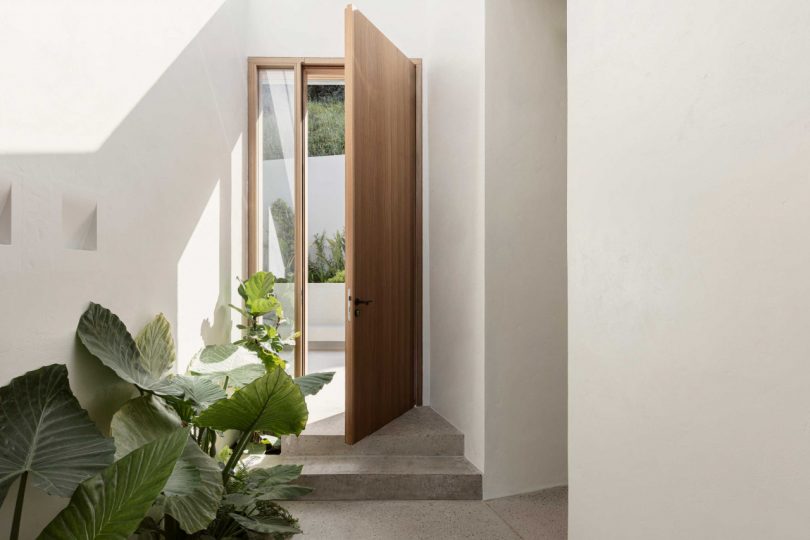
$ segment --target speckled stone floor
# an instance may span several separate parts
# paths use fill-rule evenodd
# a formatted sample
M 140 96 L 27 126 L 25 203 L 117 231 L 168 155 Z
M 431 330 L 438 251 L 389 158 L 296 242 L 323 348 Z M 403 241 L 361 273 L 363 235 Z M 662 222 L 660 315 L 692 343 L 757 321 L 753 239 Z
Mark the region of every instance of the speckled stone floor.
M 528 494 L 484 501 L 299 501 L 284 504 L 299 520 L 305 535 L 301 538 L 340 540 L 377 540 L 429 540 L 475 539 L 490 540 L 564 540 L 567 536 L 567 487 L 559 487 Z

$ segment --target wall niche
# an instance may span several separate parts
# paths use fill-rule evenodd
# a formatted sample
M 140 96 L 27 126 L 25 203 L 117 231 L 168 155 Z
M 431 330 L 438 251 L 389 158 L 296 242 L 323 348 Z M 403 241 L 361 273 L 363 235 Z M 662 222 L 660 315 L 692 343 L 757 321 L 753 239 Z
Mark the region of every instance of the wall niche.
M 97 251 L 97 244 L 98 208 L 95 200 L 80 195 L 65 193 L 62 199 L 62 228 L 64 247 L 72 250 Z

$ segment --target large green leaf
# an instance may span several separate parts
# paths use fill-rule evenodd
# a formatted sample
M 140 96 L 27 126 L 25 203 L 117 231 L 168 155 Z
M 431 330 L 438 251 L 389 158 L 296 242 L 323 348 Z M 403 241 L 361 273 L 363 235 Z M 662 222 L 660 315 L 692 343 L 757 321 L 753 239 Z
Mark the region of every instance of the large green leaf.
M 253 300 L 265 298 L 273 293 L 275 281 L 275 277 L 271 272 L 259 271 L 253 274 L 248 280 L 240 284 L 238 291 L 244 300 Z
M 289 533 L 296 534 L 301 533 L 301 530 L 288 524 L 287 522 L 279 518 L 265 518 L 263 517 L 253 518 L 234 513 L 229 514 L 242 528 L 250 531 L 267 534 L 278 533 Z
M 171 409 L 162 403 L 159 398 L 149 395 L 145 395 L 130 400 L 123 405 L 114 415 L 111 422 L 111 430 L 115 443 L 115 456 L 118 460 L 141 446 L 175 431 L 181 426 L 181 422 Z
M 151 384 L 148 389 L 156 394 L 164 397 L 169 396 L 178 397 L 182 397 L 184 391 L 182 387 L 178 384 L 175 381 L 176 376 L 170 375 L 162 379 Z
M 295 383 L 300 387 L 304 395 L 305 396 L 314 395 L 318 393 L 327 383 L 331 382 L 334 376 L 335 372 L 320 372 L 318 373 L 311 373 L 294 379 Z
M 216 402 L 198 416 L 195 422 L 199 425 L 219 430 L 235 429 L 243 432 L 254 431 L 264 431 L 278 436 L 293 433 L 297 435 L 304 429 L 308 415 L 307 406 L 300 388 L 280 367 L 274 367 L 263 376 L 244 387 L 235 391 L 230 398 Z
M 121 320 L 109 310 L 98 304 L 91 303 L 80 319 L 77 331 L 79 338 L 86 348 L 106 366 L 112 369 L 122 379 L 144 389 L 150 389 L 160 378 L 147 371 L 142 362 L 141 355 L 136 343 Z
M 304 465 L 292 464 L 281 464 L 266 468 L 255 468 L 250 470 L 246 483 L 248 488 L 253 489 L 261 489 L 268 486 L 276 485 L 290 482 L 300 477 Z
M 40 539 L 76 540 L 83 539 L 125 540 L 137 527 L 165 485 L 188 440 L 188 431 L 181 428 L 136 449 L 95 476 L 81 483 L 71 498 L 67 507 L 59 513 L 40 535 Z
M 180 461 L 195 469 L 199 475 L 199 480 L 189 483 L 173 485 L 170 493 L 168 485 L 164 505 L 165 512 L 174 517 L 185 531 L 190 533 L 199 531 L 208 526 L 215 517 L 224 491 L 221 469 L 215 460 L 203 452 L 193 441 L 189 440 Z
M 55 364 L 40 368 L 13 379 L 8 386 L 0 388 L 0 504 L 4 500 L 10 485 L 15 479 L 27 471 L 33 484 L 50 494 L 66 497 L 72 494 L 78 484 L 108 466 L 113 460 L 114 446 L 112 440 L 103 437 L 72 393 L 69 385 L 67 369 L 64 365 Z
M 256 272 L 246 281 L 241 284 L 238 291 L 244 300 L 248 312 L 253 316 L 260 316 L 272 312 L 274 312 L 279 319 L 282 315 L 282 304 L 276 297 L 272 295 L 275 282 L 275 278 L 272 273 L 266 272 Z
M 223 362 L 232 358 L 239 350 L 239 346 L 234 344 L 221 344 L 219 345 L 210 345 L 205 347 L 199 351 L 193 360 L 198 360 L 203 363 L 207 364 Z
M 206 408 L 211 404 L 228 396 L 222 387 L 209 378 L 195 375 L 196 376 L 174 376 L 164 379 L 162 383 L 152 388 L 156 393 L 165 396 L 170 396 L 188 402 L 197 413 Z
M 246 481 L 246 488 L 253 496 L 255 500 L 286 500 L 298 498 L 311 492 L 313 488 L 288 483 L 300 477 L 303 465 L 277 465 L 270 468 L 252 469 Z
M 183 398 L 194 403 L 201 410 L 206 408 L 215 402 L 227 397 L 226 392 L 218 385 L 208 378 L 197 376 L 178 376 L 176 379 L 177 383 L 183 390 Z
M 177 462 L 164 490 L 164 508 L 167 513 L 176 519 L 182 528 L 189 533 L 196 532 L 204 528 L 214 519 L 223 491 L 221 472 L 216 462 L 200 450 L 199 446 L 189 438 L 183 453 Z M 157 398 L 147 395 L 128 401 L 114 416 L 112 422 L 112 432 L 116 442 L 116 456 L 124 455 L 136 448 L 176 430 L 181 424 L 180 418 Z
M 271 296 L 266 298 L 252 299 L 246 301 L 246 305 L 251 315 L 255 317 L 265 315 L 269 313 L 273 313 L 280 319 L 283 315 L 283 307 L 280 301 L 275 296 Z
M 250 383 L 264 375 L 266 371 L 264 364 L 249 364 L 232 369 L 229 371 L 213 372 L 205 374 L 205 376 L 215 382 L 222 383 L 227 376 L 228 379 L 228 388 L 239 388 Z
M 228 386 L 236 388 L 246 385 L 265 374 L 265 369 L 256 353 L 238 345 L 229 344 L 223 345 L 208 346 L 199 352 L 191 361 L 190 372 L 195 375 L 204 375 L 222 387 L 224 379 L 228 377 Z
M 170 324 L 163 314 L 159 314 L 144 327 L 135 339 L 137 347 L 140 352 L 144 369 L 152 376 L 157 379 L 163 378 L 170 373 L 175 361 L 175 345 L 172 337 Z

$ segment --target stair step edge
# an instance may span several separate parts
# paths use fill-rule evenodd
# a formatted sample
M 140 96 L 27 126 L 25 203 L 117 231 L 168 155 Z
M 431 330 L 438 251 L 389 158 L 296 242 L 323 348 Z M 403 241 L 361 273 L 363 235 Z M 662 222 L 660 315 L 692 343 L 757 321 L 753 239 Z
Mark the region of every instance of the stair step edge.
M 444 475 L 473 476 L 482 474 L 477 468 L 463 457 L 450 456 L 286 456 L 266 456 L 253 466 L 263 468 L 284 464 L 292 464 L 303 465 L 302 475 L 342 475 L 417 476 Z

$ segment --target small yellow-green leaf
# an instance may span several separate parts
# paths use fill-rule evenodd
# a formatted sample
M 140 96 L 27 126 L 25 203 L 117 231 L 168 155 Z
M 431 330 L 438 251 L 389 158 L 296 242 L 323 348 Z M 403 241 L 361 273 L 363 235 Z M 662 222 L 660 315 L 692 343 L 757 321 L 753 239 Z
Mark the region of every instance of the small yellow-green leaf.
M 170 324 L 163 314 L 159 314 L 144 327 L 135 339 L 137 347 L 141 354 L 143 366 L 154 378 L 159 379 L 170 373 L 175 361 L 175 345 L 172 337 Z

